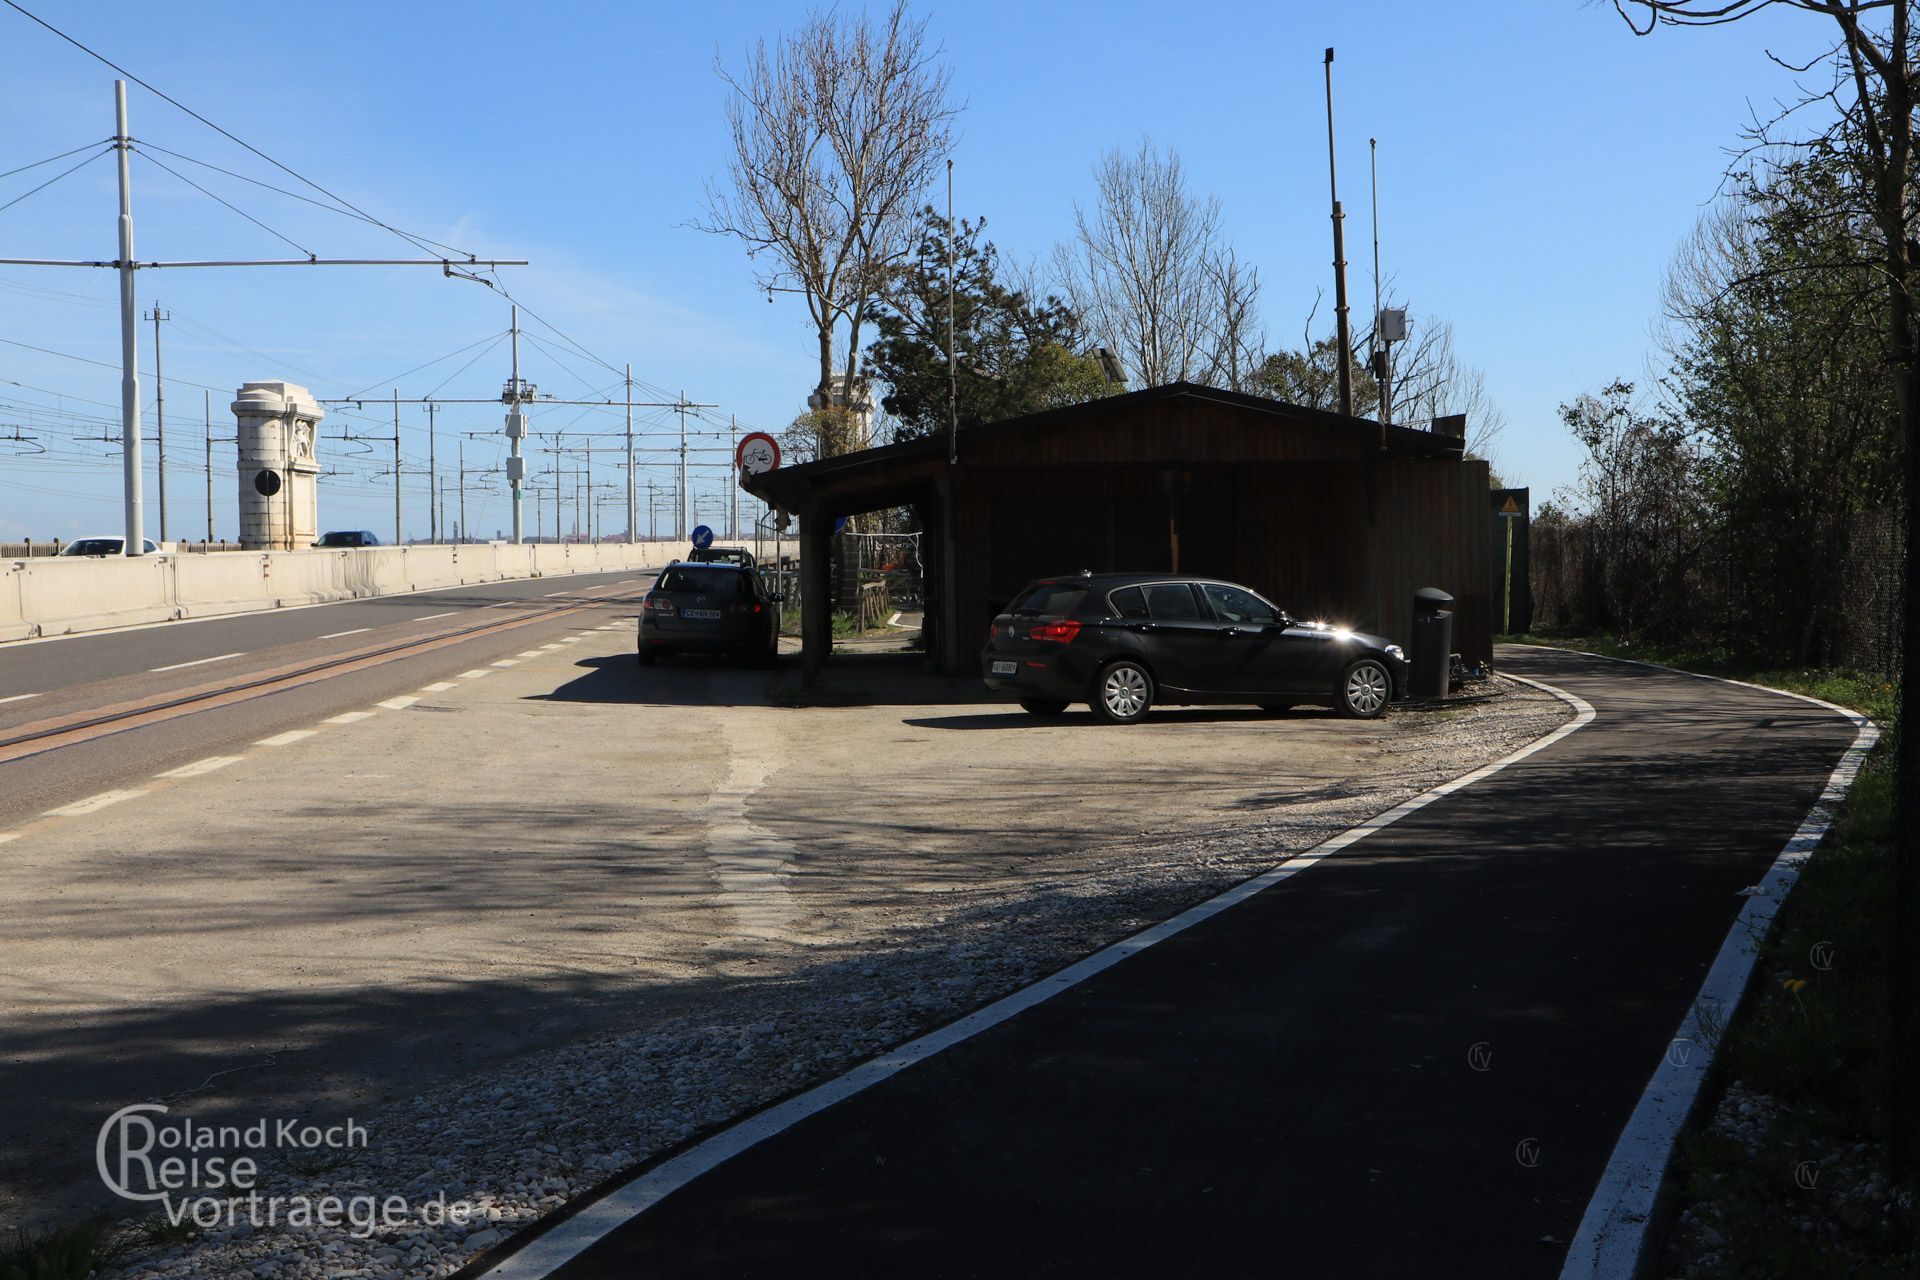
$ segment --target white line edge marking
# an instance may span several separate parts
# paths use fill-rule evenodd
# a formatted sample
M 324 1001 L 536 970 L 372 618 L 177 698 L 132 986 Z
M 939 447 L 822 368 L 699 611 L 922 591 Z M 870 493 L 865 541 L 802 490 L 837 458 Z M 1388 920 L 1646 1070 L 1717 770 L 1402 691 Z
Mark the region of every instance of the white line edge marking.
M 149 673 L 162 673 L 231 659 L 243 656 L 245 651 L 241 651 L 149 669 Z
M 458 678 L 463 679 L 476 679 L 491 673 L 486 669 L 474 669 L 460 673 Z
M 325 634 L 319 637 L 322 639 L 339 638 L 352 635 L 359 634 L 369 631 L 371 627 L 362 627 L 338 632 Z
M 506 668 L 518 665 L 518 659 L 503 659 L 490 664 L 494 667 L 499 668 Z
M 385 709 L 398 711 L 408 708 L 422 700 L 419 696 L 411 695 L 404 695 L 381 701 L 377 705 Z
M 1748 898 L 1731 926 L 1697 994 L 1623 1129 L 1574 1235 L 1559 1280 L 1629 1280 L 1636 1272 L 1655 1206 L 1680 1133 L 1694 1107 L 1716 1056 L 1717 1046 L 1702 1023 L 1729 1024 L 1741 1004 L 1773 920 L 1797 880 L 1801 868 L 1833 824 L 1834 809 L 1845 796 L 1880 731 L 1861 713 L 1805 694 L 1630 659 L 1560 650 L 1775 694 L 1831 710 L 1854 725 L 1857 734 L 1830 774 L 1824 789 L 1758 884 L 1761 892 Z M 1691 1047 L 1676 1056 L 1672 1047 L 1682 1042 Z
M 357 710 L 343 713 L 325 719 L 323 723 L 335 725 L 344 725 L 358 722 L 373 717 L 376 713 L 369 711 Z
M 460 611 L 456 610 L 426 615 L 411 620 L 418 621 L 434 620 L 453 616 Z
M 297 729 L 254 742 L 254 746 L 283 747 L 316 735 L 318 731 L 311 729 Z
M 41 696 L 39 693 L 26 693 L 28 694 L 13 695 L 8 697 L 0 698 L 0 704 L 17 702 Z
M 105 792 L 70 804 L 46 811 L 44 817 L 69 817 L 85 815 L 123 801 L 147 795 L 148 791 L 141 789 L 125 789 Z
M 485 1272 L 481 1280 L 541 1280 L 693 1180 L 795 1124 L 1062 993 L 1123 961 L 1220 913 L 1440 799 L 1523 760 L 1565 738 L 1595 719 L 1595 708 L 1573 694 L 1538 681 L 1502 673 L 1502 677 L 1548 692 L 1576 711 L 1574 719 L 1503 758 L 1403 802 L 1171 918 L 1116 943 L 933 1032 L 917 1038 L 767 1110 L 757 1112 L 640 1175 L 561 1222 Z
M 447 691 L 456 687 L 455 683 L 450 681 L 439 681 L 424 687 L 419 691 L 423 694 L 438 693 Z
M 569 589 L 545 594 L 542 598 L 552 598 L 572 594 Z
M 202 759 L 155 775 L 159 778 L 170 779 L 184 779 L 203 775 L 238 762 L 242 758 L 237 756 L 215 756 Z

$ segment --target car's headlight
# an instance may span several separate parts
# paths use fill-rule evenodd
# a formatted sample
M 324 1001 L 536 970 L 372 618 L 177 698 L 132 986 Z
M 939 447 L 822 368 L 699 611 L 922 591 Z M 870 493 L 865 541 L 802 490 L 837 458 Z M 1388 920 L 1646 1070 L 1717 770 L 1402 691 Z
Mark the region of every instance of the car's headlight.
M 1400 661 L 1406 661 L 1404 652 L 1400 646 L 1396 644 L 1390 644 L 1384 647 L 1384 652 L 1389 656 Z

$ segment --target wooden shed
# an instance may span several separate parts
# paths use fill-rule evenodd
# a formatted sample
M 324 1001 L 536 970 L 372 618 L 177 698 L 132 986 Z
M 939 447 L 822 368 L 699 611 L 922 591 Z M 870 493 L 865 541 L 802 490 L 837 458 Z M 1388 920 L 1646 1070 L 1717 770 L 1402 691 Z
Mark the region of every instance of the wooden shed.
M 975 669 L 993 615 L 1030 579 L 1082 570 L 1171 571 L 1223 578 L 1251 586 L 1299 618 L 1326 620 L 1408 642 L 1414 590 L 1435 585 L 1455 596 L 1454 649 L 1471 664 L 1491 659 L 1492 626 L 1487 464 L 1463 458 L 1464 421 L 1441 419 L 1432 430 L 1387 425 L 1247 395 L 1179 383 L 960 430 L 953 445 L 944 434 L 821 460 L 749 478 L 749 491 L 800 519 L 803 665 L 808 680 L 816 676 L 831 650 L 832 529 L 839 516 L 910 505 L 921 514 L 927 587 L 928 654 L 948 673 Z

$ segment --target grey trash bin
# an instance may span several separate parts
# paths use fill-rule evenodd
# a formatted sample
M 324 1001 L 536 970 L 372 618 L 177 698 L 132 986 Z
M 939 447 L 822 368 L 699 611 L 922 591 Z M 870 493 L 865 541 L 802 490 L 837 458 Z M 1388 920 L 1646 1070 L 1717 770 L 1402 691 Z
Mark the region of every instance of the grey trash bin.
M 1411 679 L 1411 695 L 1415 697 L 1444 697 L 1449 690 L 1453 596 L 1438 588 L 1426 587 L 1415 591 L 1412 630 Z

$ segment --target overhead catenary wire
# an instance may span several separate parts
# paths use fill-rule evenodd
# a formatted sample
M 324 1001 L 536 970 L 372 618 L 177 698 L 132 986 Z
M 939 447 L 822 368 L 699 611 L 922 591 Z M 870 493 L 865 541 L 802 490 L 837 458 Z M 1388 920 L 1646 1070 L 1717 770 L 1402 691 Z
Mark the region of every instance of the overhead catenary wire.
M 111 153 L 113 148 L 109 145 L 71 167 L 39 184 L 4 204 L 0 204 L 0 213 L 53 185 L 99 159 Z
M 256 226 L 310 258 L 318 257 L 313 251 L 298 243 L 254 216 L 181 174 L 153 156 L 144 154 L 137 145 L 133 151 L 147 163 L 152 164 Z
M 0 180 L 52 163 L 95 147 L 105 146 L 113 142 L 112 138 L 105 138 L 87 143 L 47 158 L 0 173 Z

